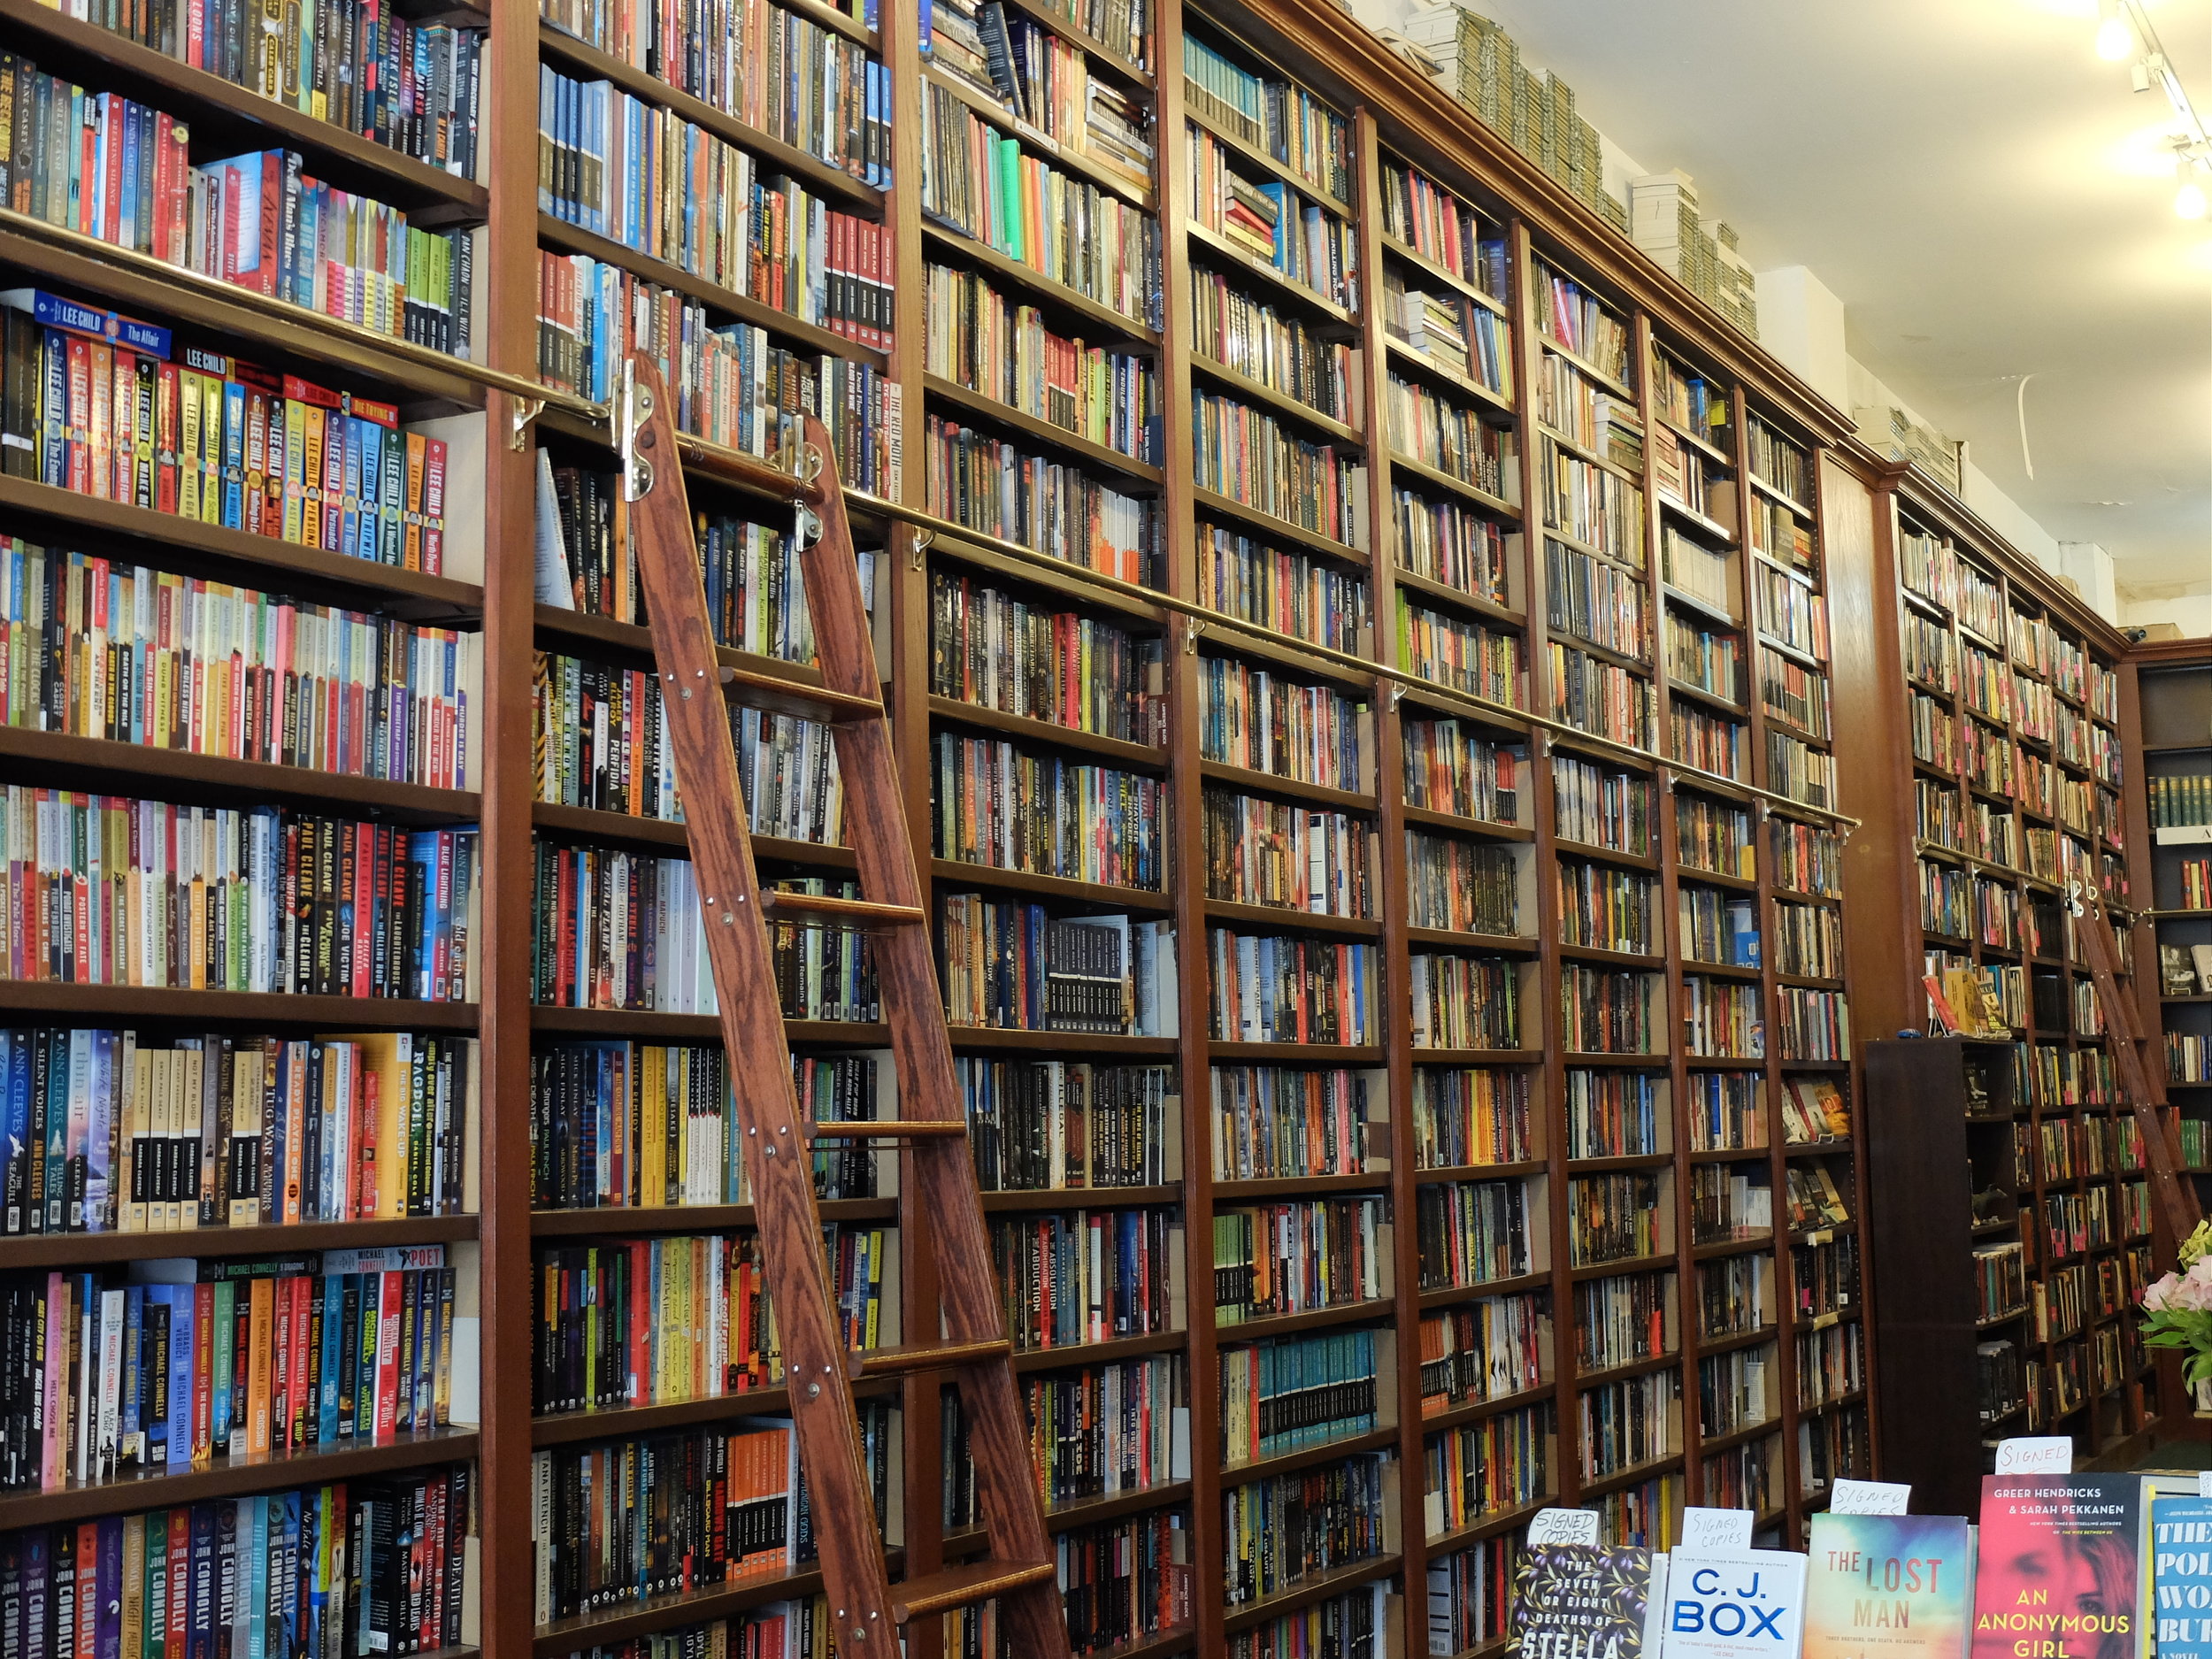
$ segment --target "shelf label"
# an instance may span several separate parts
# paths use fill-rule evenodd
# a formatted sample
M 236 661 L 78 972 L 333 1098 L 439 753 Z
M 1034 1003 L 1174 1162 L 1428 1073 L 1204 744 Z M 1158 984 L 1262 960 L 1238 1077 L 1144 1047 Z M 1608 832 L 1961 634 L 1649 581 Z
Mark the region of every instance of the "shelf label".
M 1840 1515 L 1906 1515 L 1911 1488 L 1909 1484 L 1838 1479 L 1834 1483 L 1830 1511 Z
M 1599 1541 L 1599 1517 L 1594 1510 L 1548 1507 L 1539 1510 L 1530 1524 L 1528 1543 L 1532 1546 L 1554 1545 L 1596 1545 Z
M 1750 1547 L 1754 1517 L 1750 1509 L 1691 1507 L 1684 1509 L 1679 1548 L 1693 1553 L 1743 1550 Z
M 2070 1436 L 2051 1437 L 2014 1437 L 2001 1441 L 1996 1452 L 1994 1472 L 2001 1474 L 2039 1472 L 2071 1473 L 2074 1445 Z

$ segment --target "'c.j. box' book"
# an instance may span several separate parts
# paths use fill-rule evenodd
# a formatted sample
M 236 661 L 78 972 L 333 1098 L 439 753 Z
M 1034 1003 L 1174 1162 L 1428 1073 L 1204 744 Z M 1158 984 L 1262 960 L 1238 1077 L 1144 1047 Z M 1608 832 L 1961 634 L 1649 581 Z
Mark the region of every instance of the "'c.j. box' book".
M 1842 1515 L 1823 1512 L 1813 1517 L 1809 1539 L 1809 1579 L 1804 1659 L 1964 1659 L 1972 1604 L 1972 1541 L 1965 1517 L 1905 1515 Z
M 2141 1495 L 2138 1475 L 2012 1474 L 1985 1476 L 1977 1561 L 1972 1659 L 2137 1659 L 2141 1636 L 2138 1615 Z

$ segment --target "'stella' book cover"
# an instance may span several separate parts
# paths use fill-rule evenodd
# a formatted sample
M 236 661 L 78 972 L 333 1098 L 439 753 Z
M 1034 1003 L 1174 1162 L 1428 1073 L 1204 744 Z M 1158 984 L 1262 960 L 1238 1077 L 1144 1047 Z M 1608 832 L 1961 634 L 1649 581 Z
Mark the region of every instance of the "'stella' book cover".
M 1532 1546 L 1525 1552 L 1517 1568 L 1509 1629 L 1513 1652 L 1521 1659 L 1640 1659 L 1644 1653 L 1653 1567 L 1650 1551 L 1641 1548 L 1574 1544 Z

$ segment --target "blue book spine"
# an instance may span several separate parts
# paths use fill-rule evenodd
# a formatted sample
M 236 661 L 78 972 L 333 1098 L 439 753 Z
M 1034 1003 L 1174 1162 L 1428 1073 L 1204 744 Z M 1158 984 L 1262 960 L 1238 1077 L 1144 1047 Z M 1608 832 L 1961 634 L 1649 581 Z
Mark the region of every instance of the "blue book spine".
M 192 1430 L 195 1315 L 193 1286 L 176 1286 L 171 1301 L 168 1386 L 169 1455 L 172 1468 L 188 1463 L 193 1452 Z
M 216 1616 L 218 1604 L 216 1504 L 204 1502 L 192 1507 L 189 1522 L 188 1570 L 188 1608 L 186 1629 L 187 1659 L 218 1659 Z
M 380 557 L 385 428 L 379 421 L 364 419 L 357 422 L 357 434 L 360 441 L 360 467 L 358 533 L 348 550 L 365 561 L 374 562 Z
M 319 1400 L 318 1443 L 328 1446 L 338 1439 L 339 1369 L 343 1353 L 343 1311 L 346 1301 L 343 1279 L 336 1275 L 321 1279 L 319 1293 L 322 1298 L 320 1391 Z
M 143 1462 L 143 1324 L 145 1313 L 145 1286 L 129 1285 L 125 1291 L 119 1459 L 127 1464 Z
M 167 1463 L 168 1401 L 165 1371 L 156 1371 L 157 1358 L 165 1354 L 165 1342 L 169 1339 L 174 1294 L 179 1287 L 166 1284 L 144 1286 L 143 1307 L 144 1327 L 141 1342 L 141 1412 L 145 1439 L 144 1463 L 150 1467 L 164 1467 Z

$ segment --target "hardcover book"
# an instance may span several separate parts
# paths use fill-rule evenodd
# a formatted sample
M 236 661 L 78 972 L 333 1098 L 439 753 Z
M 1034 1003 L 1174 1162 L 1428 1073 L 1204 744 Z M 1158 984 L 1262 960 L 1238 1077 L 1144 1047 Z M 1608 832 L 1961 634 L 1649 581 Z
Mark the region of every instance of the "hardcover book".
M 2145 1563 L 2151 1632 L 2157 1659 L 2212 1659 L 2212 1497 L 2199 1496 L 2194 1478 L 2184 1482 L 2152 1477 L 2145 1479 L 2148 1540 Z
M 2139 1647 L 2139 1572 L 2141 1494 L 2137 1475 L 2043 1475 L 1985 1476 L 1975 1583 L 1975 1617 L 1971 1659 L 2133 1659 Z
M 1516 1575 L 1509 1628 L 1513 1652 L 1521 1659 L 1637 1659 L 1656 1647 L 1647 1643 L 1647 1623 L 1653 1612 L 1654 1556 L 1644 1548 L 1559 1544 L 1532 1547 L 1522 1555 Z
M 1971 1611 L 1973 1553 L 1969 1525 L 1962 1517 L 1822 1514 L 1814 1516 L 1810 1531 L 1804 1659 L 1963 1659 Z
M 1807 1555 L 1792 1552 L 1753 1548 L 1730 1552 L 1695 1553 L 1678 1549 L 1671 1555 L 1667 1582 L 1664 1648 L 1665 1659 L 1797 1659 L 1803 1627 L 1807 1578 Z

